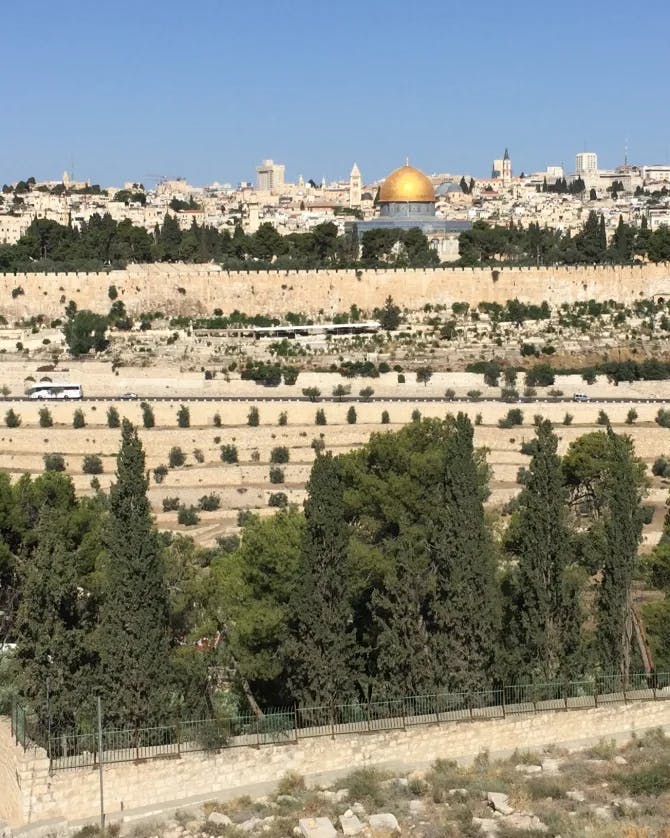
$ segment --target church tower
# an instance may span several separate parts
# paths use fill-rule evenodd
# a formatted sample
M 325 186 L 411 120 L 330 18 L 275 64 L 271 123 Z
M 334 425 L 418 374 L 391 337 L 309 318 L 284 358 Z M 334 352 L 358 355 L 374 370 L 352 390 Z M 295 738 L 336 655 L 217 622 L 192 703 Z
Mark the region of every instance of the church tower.
M 511 161 L 508 150 L 506 147 L 502 163 L 502 175 L 503 187 L 510 186 L 512 179 L 512 168 Z
M 361 175 L 356 163 L 355 162 L 350 173 L 349 184 L 349 204 L 350 208 L 360 207 L 362 198 L 362 182 Z

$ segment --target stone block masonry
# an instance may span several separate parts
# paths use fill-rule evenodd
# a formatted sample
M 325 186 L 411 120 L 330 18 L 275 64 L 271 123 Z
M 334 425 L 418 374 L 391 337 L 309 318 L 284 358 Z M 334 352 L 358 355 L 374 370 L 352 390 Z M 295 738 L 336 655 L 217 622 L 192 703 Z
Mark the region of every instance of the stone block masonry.
M 215 265 L 160 264 L 131 265 L 125 270 L 108 273 L 0 274 L 0 313 L 10 322 L 42 314 L 51 319 L 62 317 L 65 305 L 72 299 L 78 307 L 106 314 L 110 307 L 109 287 L 113 284 L 131 316 L 159 311 L 172 316 L 211 315 L 217 308 L 228 314 L 236 309 L 250 315 L 259 314 L 281 316 L 290 311 L 326 317 L 349 310 L 353 303 L 367 312 L 382 306 L 389 295 L 400 306 L 416 311 L 428 303 L 449 305 L 460 300 L 474 306 L 483 301 L 505 304 L 510 298 L 537 305 L 546 300 L 553 306 L 580 301 L 613 299 L 630 305 L 637 299 L 659 296 L 670 297 L 670 264 L 525 268 L 460 268 L 234 272 L 221 270 Z
M 358 767 L 377 766 L 397 770 L 428 765 L 438 757 L 469 763 L 479 752 L 488 751 L 492 756 L 509 754 L 516 749 L 535 750 L 554 744 L 579 748 L 603 739 L 628 739 L 632 734 L 659 727 L 670 731 L 670 699 L 608 705 L 597 708 L 550 712 L 469 722 L 425 725 L 390 731 L 301 739 L 296 743 L 276 746 L 231 748 L 212 755 L 193 753 L 174 758 L 112 764 L 104 768 L 105 807 L 110 821 L 120 818 L 124 812 L 151 804 L 157 811 L 193 797 L 235 796 L 235 789 L 242 795 L 246 786 L 277 782 L 288 771 L 295 771 L 308 779 L 346 774 Z M 0 817 L 17 826 L 61 818 L 95 818 L 99 810 L 99 781 L 97 768 L 49 771 L 49 762 L 44 751 L 36 749 L 20 752 L 11 741 L 8 722 L 0 719 Z

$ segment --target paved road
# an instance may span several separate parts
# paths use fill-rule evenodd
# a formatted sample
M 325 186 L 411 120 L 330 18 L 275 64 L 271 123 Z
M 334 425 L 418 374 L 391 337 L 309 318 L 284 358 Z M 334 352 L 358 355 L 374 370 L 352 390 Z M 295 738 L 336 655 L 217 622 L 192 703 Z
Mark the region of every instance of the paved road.
M 330 396 L 322 396 L 316 402 L 305 396 L 270 396 L 266 395 L 232 396 L 196 396 L 185 394 L 181 396 L 140 396 L 136 399 L 130 399 L 119 396 L 101 396 L 85 397 L 81 400 L 49 399 L 40 400 L 27 397 L 7 397 L 4 401 L 19 402 L 58 402 L 67 401 L 100 402 L 136 401 L 159 402 L 266 402 L 360 403 L 371 402 L 396 403 L 465 403 L 472 404 L 486 402 L 540 404 L 562 403 L 569 404 L 669 404 L 670 399 L 635 397 L 620 398 L 610 397 L 594 397 L 585 402 L 576 402 L 570 397 L 551 398 L 545 397 L 522 397 L 513 402 L 500 398 L 487 398 L 473 399 L 469 397 L 456 397 L 449 399 L 445 397 L 423 396 L 408 397 L 400 396 L 375 396 L 366 400 L 355 397 L 337 398 Z

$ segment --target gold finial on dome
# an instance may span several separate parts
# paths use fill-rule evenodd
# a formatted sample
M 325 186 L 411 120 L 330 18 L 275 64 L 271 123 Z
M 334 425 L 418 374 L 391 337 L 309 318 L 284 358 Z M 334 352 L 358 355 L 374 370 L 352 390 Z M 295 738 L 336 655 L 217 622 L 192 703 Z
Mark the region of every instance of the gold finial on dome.
M 380 187 L 378 202 L 383 203 L 404 203 L 408 202 L 427 203 L 434 203 L 436 199 L 431 180 L 422 172 L 408 163 L 389 174 Z

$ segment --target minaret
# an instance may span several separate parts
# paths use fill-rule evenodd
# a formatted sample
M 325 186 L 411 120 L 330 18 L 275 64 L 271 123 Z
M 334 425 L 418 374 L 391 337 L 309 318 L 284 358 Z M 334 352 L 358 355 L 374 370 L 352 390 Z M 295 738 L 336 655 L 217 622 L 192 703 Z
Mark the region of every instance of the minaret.
M 508 150 L 506 147 L 503 159 L 502 170 L 502 175 L 503 187 L 511 185 L 512 177 L 512 168 L 511 161 Z
M 349 184 L 349 204 L 350 208 L 358 207 L 361 205 L 362 195 L 362 182 L 361 175 L 356 163 L 355 162 L 350 173 Z

